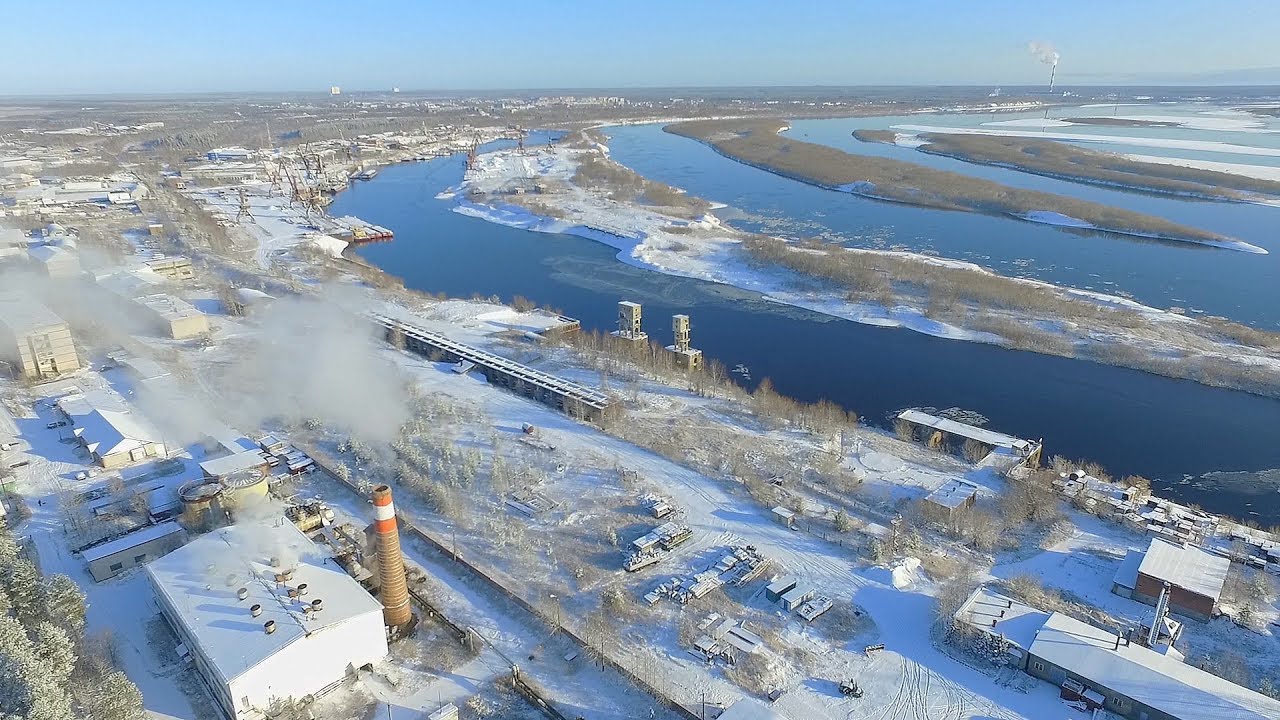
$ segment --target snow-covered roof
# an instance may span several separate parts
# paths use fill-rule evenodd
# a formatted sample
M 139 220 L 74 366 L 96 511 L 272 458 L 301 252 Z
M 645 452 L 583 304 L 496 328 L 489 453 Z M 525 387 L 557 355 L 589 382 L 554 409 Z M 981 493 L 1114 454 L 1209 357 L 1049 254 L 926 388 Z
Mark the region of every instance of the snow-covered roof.
M 64 247 L 56 245 L 43 244 L 45 245 L 35 245 L 28 248 L 28 255 L 32 259 L 45 264 L 61 262 L 76 262 L 77 258 L 74 254 Z
M 1230 564 L 1229 559 L 1208 552 L 1196 546 L 1179 544 L 1156 538 L 1151 541 L 1139 568 L 1139 573 L 1212 599 L 1216 602 L 1222 590 Z
M 108 274 L 96 278 L 97 284 L 120 297 L 131 300 L 141 295 L 150 293 L 156 286 L 163 283 L 164 279 L 149 268 L 142 267 L 135 270 Z
M 905 410 L 898 417 L 916 424 L 933 428 L 950 434 L 972 439 L 996 447 L 1003 447 L 1024 450 L 1032 445 L 1027 441 L 1002 433 L 935 416 L 918 410 Z
M 161 293 L 148 295 L 136 298 L 135 302 L 139 303 L 167 320 L 175 320 L 202 315 L 198 309 L 183 299 L 170 295 Z
M 1012 644 L 1024 650 L 1030 648 L 1039 630 L 1048 618 L 1049 614 L 984 586 L 974 591 L 954 615 L 955 619 L 981 629 L 989 633 L 1003 636 Z
M 1132 589 L 1136 587 L 1137 577 L 1139 569 L 1144 557 L 1144 552 L 1135 550 L 1129 550 L 1117 571 L 1113 579 L 1114 583 L 1128 589 Z
M 82 440 L 90 451 L 102 457 L 139 448 L 146 444 L 163 442 L 160 432 L 131 410 L 120 396 L 105 389 L 66 395 L 58 400 L 58 406 L 73 422 L 74 434 Z
M 1116 635 L 1055 612 L 1038 632 L 1030 649 L 1031 654 L 1114 692 L 1176 718 L 1187 720 L 1273 720 L 1280 717 L 1280 702 L 1137 644 L 1116 643 Z
M 958 508 L 977 493 L 978 486 L 962 479 L 952 478 L 927 496 L 925 500 L 938 505 L 953 509 Z
M 13 333 L 20 336 L 37 329 L 64 324 L 63 320 L 40 302 L 28 296 L 15 293 L 0 294 L 0 321 Z
M 365 614 L 381 612 L 382 605 L 335 563 L 327 563 L 317 547 L 288 520 L 282 517 L 272 522 L 234 525 L 215 530 L 144 566 L 156 592 L 164 599 L 220 677 L 228 683 L 286 647 Z M 295 571 L 287 586 L 307 585 L 307 594 L 290 600 L 284 586 L 277 585 L 271 559 L 276 556 Z M 302 607 L 320 598 L 324 608 L 306 620 Z M 264 631 L 266 621 L 275 621 L 275 631 L 269 634 Z M 250 607 L 260 605 L 262 614 L 253 618 Z M 249 591 L 245 600 L 237 598 L 240 587 Z
M 183 527 L 176 522 L 172 521 L 143 528 L 106 543 L 84 550 L 81 555 L 86 562 L 92 562 L 139 546 L 145 543 L 177 533 L 183 532 Z
M 261 451 L 252 451 L 240 452 L 204 461 L 199 464 L 201 469 L 207 476 L 216 478 L 228 476 L 237 472 L 259 468 L 261 466 L 267 464 L 267 460 L 262 456 Z

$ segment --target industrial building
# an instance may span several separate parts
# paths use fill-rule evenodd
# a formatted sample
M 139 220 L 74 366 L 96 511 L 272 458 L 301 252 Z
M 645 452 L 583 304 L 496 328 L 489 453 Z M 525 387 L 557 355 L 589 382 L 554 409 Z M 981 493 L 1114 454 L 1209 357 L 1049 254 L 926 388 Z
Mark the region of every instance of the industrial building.
M 78 277 L 82 271 L 78 253 L 68 245 L 43 244 L 28 247 L 28 257 L 35 266 L 44 276 L 54 279 L 72 279 Z
M 73 434 L 90 455 L 93 461 L 104 468 L 111 469 L 154 457 L 165 457 L 167 453 L 162 434 L 153 426 L 131 410 L 121 397 L 105 389 L 91 392 L 67 395 L 58 400 L 57 407 L 69 421 Z
M 171 281 L 191 280 L 194 276 L 193 264 L 189 258 L 173 256 L 149 260 L 144 264 L 153 272 Z
M 233 720 L 259 720 L 276 700 L 321 695 L 355 674 L 357 670 L 383 659 L 388 652 L 381 605 L 337 564 L 320 555 L 315 545 L 291 522 L 282 517 L 270 524 L 219 528 L 144 566 L 163 616 L 177 634 L 224 717 Z
M 26 295 L 6 294 L 0 296 L 0 361 L 8 364 L 11 374 L 30 380 L 48 379 L 80 368 L 81 366 L 69 326 L 44 305 Z
M 81 554 L 88 565 L 89 572 L 97 582 L 101 582 L 128 570 L 165 555 L 186 543 L 185 530 L 176 522 L 165 522 L 155 525 L 148 526 L 102 544 L 83 550 Z
M 1146 551 L 1130 551 L 1115 576 L 1112 589 L 1114 593 L 1154 606 L 1165 585 L 1170 587 L 1170 608 L 1173 612 L 1201 621 L 1208 621 L 1214 616 L 1230 565 L 1230 560 L 1190 544 L 1175 543 L 1161 538 L 1154 538 Z
M 970 596 L 955 615 L 955 621 L 997 638 L 1006 646 L 1011 665 L 1060 687 L 1063 697 L 1134 720 L 1260 720 L 1280 718 L 1280 702 L 1182 662 L 1181 655 L 1164 644 L 1143 645 L 1140 637 L 1122 637 L 1057 612 L 1047 613 L 982 587 Z
M 1007 472 L 1015 467 L 1022 466 L 1033 468 L 1039 465 L 1043 448 L 1043 442 L 1022 439 L 995 431 L 912 409 L 908 409 L 898 414 L 898 419 L 922 430 L 927 446 L 935 448 L 945 447 L 951 437 L 974 441 L 990 448 L 989 454 L 978 462 L 979 466 L 992 468 L 1000 472 Z
M 924 498 L 920 506 L 921 512 L 926 521 L 950 528 L 964 511 L 973 507 L 976 502 L 978 485 L 959 478 L 951 478 Z
M 164 293 L 156 292 L 164 280 L 162 276 L 148 268 L 135 271 L 105 275 L 97 278 L 97 284 L 128 304 L 128 309 L 132 314 L 159 334 L 175 339 L 186 339 L 208 332 L 209 326 L 207 317 L 185 300 Z

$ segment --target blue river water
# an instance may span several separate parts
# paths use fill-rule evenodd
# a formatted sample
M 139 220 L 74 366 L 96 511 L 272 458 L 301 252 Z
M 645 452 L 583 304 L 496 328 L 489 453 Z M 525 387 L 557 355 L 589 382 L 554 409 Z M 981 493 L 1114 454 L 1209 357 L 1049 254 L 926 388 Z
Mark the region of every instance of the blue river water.
M 336 215 L 353 214 L 395 230 L 395 241 L 359 248 L 363 259 L 405 280 L 406 287 L 458 297 L 495 295 L 507 301 L 518 294 L 581 319 L 586 329 L 612 329 L 617 300 L 642 302 L 652 338 L 669 343 L 668 316 L 678 312 L 692 315 L 694 345 L 729 366 L 746 364 L 756 381 L 769 376 L 780 392 L 807 401 L 827 398 L 861 414 L 869 424 L 886 426 L 892 413 L 907 407 L 964 408 L 984 415 L 993 429 L 1045 441 L 1048 453 L 1097 460 L 1116 475 L 1139 474 L 1153 479 L 1168 495 L 1266 525 L 1280 523 L 1280 482 L 1260 478 L 1256 472 L 1279 468 L 1280 401 L 1093 363 L 930 337 L 907 330 L 866 326 L 783 305 L 726 286 L 639 269 L 617 261 L 614 250 L 580 237 L 534 233 L 452 213 L 453 201 L 434 197 L 462 179 L 462 159 L 454 157 L 387 167 L 374 180 L 356 184 L 338 196 L 330 211 Z M 697 143 L 661 133 L 657 128 L 615 128 L 611 145 L 617 157 L 645 174 L 739 208 L 738 224 L 758 223 L 762 208 L 777 208 L 779 221 L 794 222 L 811 212 L 846 236 L 895 230 L 889 217 L 835 219 L 842 204 L 881 205 L 835 192 L 821 202 L 811 194 L 825 192 L 729 161 Z M 945 231 L 1017 221 L 917 210 L 925 219 L 912 232 Z M 1066 234 L 1030 242 L 1072 244 L 1079 238 Z M 1202 477 L 1219 470 L 1241 471 L 1241 475 Z M 1030 226 L 1029 231 L 1061 234 L 1056 230 Z

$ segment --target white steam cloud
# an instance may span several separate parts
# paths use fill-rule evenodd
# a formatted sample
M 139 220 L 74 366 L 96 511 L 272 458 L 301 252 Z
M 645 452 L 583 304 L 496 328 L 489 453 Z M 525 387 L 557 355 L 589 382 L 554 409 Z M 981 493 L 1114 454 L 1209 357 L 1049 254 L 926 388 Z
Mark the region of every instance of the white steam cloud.
M 1041 63 L 1056 66 L 1060 59 L 1060 54 L 1051 43 L 1040 41 L 1033 41 L 1028 44 L 1028 49 Z

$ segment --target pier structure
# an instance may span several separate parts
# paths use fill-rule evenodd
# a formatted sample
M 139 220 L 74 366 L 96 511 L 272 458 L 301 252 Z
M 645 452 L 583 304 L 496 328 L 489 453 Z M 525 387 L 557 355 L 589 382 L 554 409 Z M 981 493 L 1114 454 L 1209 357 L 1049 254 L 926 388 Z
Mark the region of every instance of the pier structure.
M 1035 468 L 1039 466 L 1044 442 L 1027 440 L 913 409 L 908 409 L 898 414 L 898 419 L 923 430 L 925 443 L 932 448 L 947 446 L 948 435 L 973 441 L 989 448 L 989 453 L 976 463 L 981 467 L 990 467 L 1005 475 L 1018 468 Z
M 384 331 L 386 340 L 396 346 L 416 354 L 457 364 L 463 372 L 479 371 L 490 384 L 502 387 L 560 410 L 571 416 L 597 422 L 611 403 L 610 398 L 603 393 L 532 368 L 489 352 L 453 340 L 445 336 L 382 314 L 372 313 L 369 317 Z

